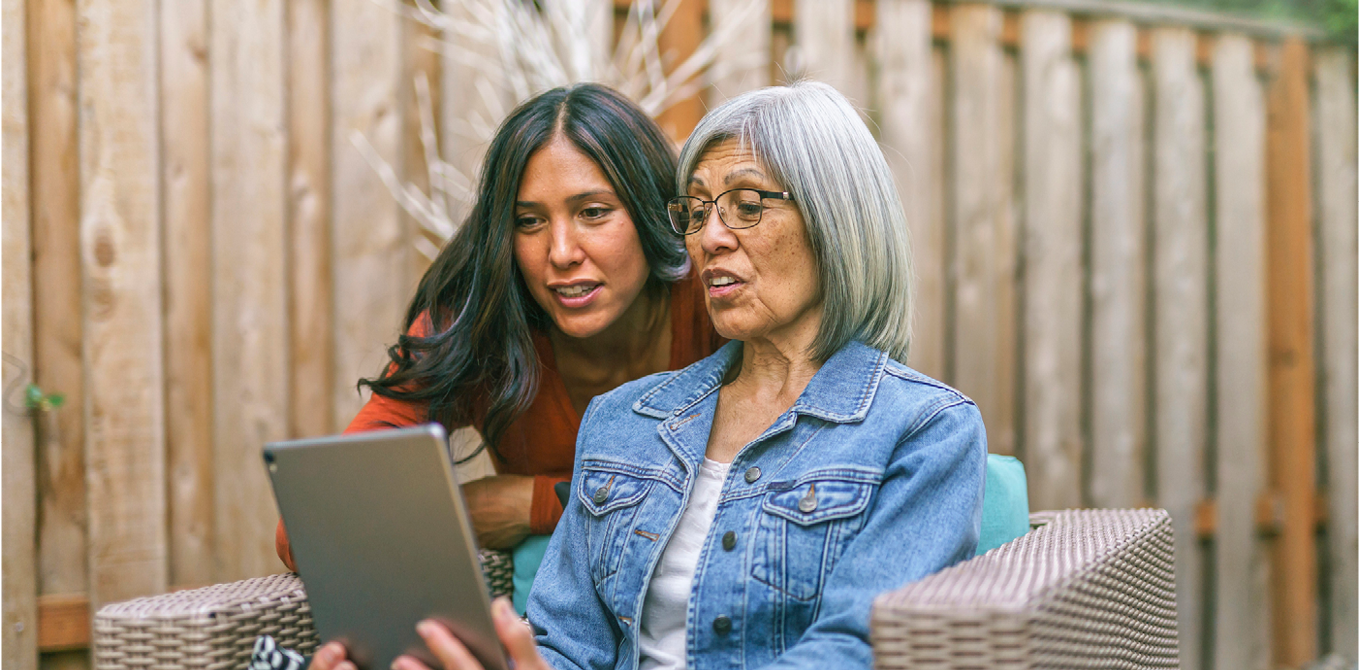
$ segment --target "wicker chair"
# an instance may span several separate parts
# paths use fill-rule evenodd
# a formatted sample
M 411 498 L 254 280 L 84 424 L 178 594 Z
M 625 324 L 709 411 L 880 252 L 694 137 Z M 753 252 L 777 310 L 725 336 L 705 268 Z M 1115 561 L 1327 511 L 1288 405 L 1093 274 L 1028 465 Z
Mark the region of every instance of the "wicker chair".
M 1169 515 L 1163 510 L 1137 510 L 1074 510 L 1031 514 L 1032 532 L 999 548 L 875 599 L 871 632 L 877 668 L 1178 668 L 1173 543 Z M 94 637 L 95 670 L 203 668 L 243 668 L 258 634 L 272 634 L 281 645 L 309 653 L 318 643 L 301 583 L 294 575 L 284 574 L 107 605 L 96 614 Z M 482 557 L 493 593 L 509 592 L 509 565 L 507 555 L 487 552 Z

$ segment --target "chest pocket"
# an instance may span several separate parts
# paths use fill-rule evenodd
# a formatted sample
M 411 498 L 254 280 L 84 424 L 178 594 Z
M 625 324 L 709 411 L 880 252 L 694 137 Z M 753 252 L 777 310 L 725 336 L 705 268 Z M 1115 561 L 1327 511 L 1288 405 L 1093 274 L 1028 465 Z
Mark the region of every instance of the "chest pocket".
M 826 576 L 833 568 L 845 547 L 863 525 L 875 484 L 844 476 L 812 474 L 794 482 L 772 482 L 763 502 L 754 547 L 752 576 L 757 580 L 798 600 L 810 600 L 819 595 Z
M 581 473 L 581 485 L 576 489 L 577 498 L 589 516 L 587 545 L 591 554 L 592 575 L 597 585 L 617 572 L 624 546 L 635 525 L 639 506 L 656 483 L 653 479 L 606 468 L 584 466 Z

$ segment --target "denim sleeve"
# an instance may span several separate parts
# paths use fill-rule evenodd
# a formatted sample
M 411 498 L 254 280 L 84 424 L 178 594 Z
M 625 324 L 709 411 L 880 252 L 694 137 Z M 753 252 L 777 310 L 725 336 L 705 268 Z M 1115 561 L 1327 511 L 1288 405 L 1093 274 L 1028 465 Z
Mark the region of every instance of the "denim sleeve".
M 979 538 L 986 457 L 985 431 L 979 410 L 969 401 L 960 399 L 929 414 L 897 444 L 863 528 L 847 547 L 825 583 L 819 613 L 804 635 L 768 668 L 827 668 L 827 659 L 838 659 L 838 667 L 871 668 L 872 652 L 869 642 L 869 622 L 872 603 L 876 596 L 922 578 L 973 555 Z
M 534 631 L 539 652 L 550 666 L 559 670 L 604 670 L 615 668 L 617 647 L 615 641 L 622 637 L 618 625 L 599 598 L 593 584 L 588 561 L 586 514 L 576 494 L 580 482 L 581 456 L 586 450 L 582 442 L 595 432 L 592 428 L 597 418 L 597 399 L 592 400 L 583 416 L 578 436 L 576 461 L 573 467 L 572 493 L 549 543 L 527 602 L 527 615 Z

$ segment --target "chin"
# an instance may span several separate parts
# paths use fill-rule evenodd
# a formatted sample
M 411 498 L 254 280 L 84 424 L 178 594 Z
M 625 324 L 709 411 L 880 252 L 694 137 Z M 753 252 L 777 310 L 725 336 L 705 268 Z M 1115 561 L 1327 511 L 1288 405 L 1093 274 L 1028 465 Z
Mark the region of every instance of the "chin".
M 564 320 L 556 320 L 555 324 L 560 332 L 569 337 L 576 339 L 586 339 L 594 336 L 604 331 L 608 324 L 602 323 L 600 319 L 590 319 L 572 318 Z

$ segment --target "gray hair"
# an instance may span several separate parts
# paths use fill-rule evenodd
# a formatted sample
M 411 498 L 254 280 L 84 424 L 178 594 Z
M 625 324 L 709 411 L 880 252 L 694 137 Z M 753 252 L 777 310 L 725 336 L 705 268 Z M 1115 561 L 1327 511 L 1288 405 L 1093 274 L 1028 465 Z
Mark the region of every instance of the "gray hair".
M 811 354 L 823 362 L 853 339 L 886 352 L 894 359 L 905 363 L 909 347 L 914 285 L 907 222 L 894 177 L 880 148 L 853 106 L 837 90 L 823 83 L 805 81 L 786 86 L 762 88 L 737 96 L 705 115 L 681 150 L 677 182 L 680 193 L 687 192 L 689 180 L 706 151 L 724 141 L 736 138 L 792 197 L 805 223 L 816 264 L 823 301 L 822 321 Z

